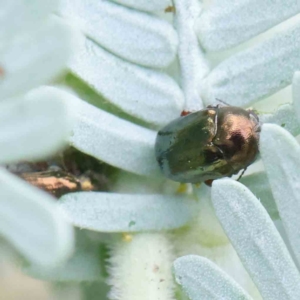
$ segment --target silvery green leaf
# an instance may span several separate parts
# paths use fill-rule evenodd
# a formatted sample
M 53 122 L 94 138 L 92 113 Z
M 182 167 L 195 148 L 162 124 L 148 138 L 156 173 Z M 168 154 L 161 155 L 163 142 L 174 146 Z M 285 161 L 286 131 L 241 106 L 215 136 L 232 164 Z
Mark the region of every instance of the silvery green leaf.
M 274 219 L 278 219 L 279 217 L 278 210 L 274 199 L 272 193 L 267 176 L 265 172 L 257 172 L 249 175 L 243 176 L 240 180 L 241 183 L 248 187 L 251 191 L 258 199 L 267 211 L 271 218 Z
M 200 256 L 192 255 L 177 258 L 174 263 L 174 271 L 176 280 L 179 285 L 181 285 L 184 291 L 191 300 L 211 300 L 215 299 L 232 300 L 248 300 L 252 299 L 234 280 L 208 259 Z
M 298 299 L 300 294 L 300 275 L 290 256 L 286 247 L 274 225 L 267 213 L 256 197 L 242 184 L 231 179 L 221 179 L 213 182 L 212 191 L 212 198 L 216 213 L 222 225 L 238 254 L 243 264 L 259 290 L 264 300 Z
M 32 263 L 47 267 L 51 267 L 60 264 L 69 257 L 73 249 L 73 231 L 71 226 L 66 220 L 61 213 L 55 199 L 51 197 L 47 194 L 31 186 L 24 181 L 11 174 L 4 169 L 0 169 L 0 229 L 1 235 L 11 242 L 19 251 L 22 255 Z
M 149 123 L 152 123 L 160 126 L 164 125 L 180 115 L 180 113 L 183 109 L 184 99 L 182 92 L 176 82 L 169 76 L 161 72 L 131 64 L 113 55 L 96 45 L 93 41 L 86 39 L 85 47 L 82 52 L 75 56 L 70 65 L 71 70 L 84 81 L 111 102 L 126 112 Z
M 1 0 L 0 3 L 1 8 L 0 23 L 2 26 L 0 30 L 0 39 L 1 43 L 0 48 L 4 46 L 3 44 L 7 43 L 14 35 L 19 35 L 26 31 L 31 30 L 39 26 L 44 22 L 46 17 L 56 8 L 58 4 L 58 0 L 46 0 L 42 1 L 36 0 L 31 1 L 21 0 Z
M 27 274 L 40 280 L 55 281 L 71 281 L 75 282 L 88 281 L 95 281 L 104 280 L 104 275 L 106 271 L 103 269 L 104 265 L 101 265 L 101 259 L 104 263 L 104 252 L 101 251 L 101 245 L 91 241 L 82 230 L 77 230 L 75 251 L 67 261 L 54 268 L 46 268 L 36 265 L 30 265 L 24 268 L 24 270 Z
M 0 125 L 1 129 L 0 134 L 0 163 L 10 163 L 22 160 L 43 159 L 54 153 L 65 145 L 70 132 L 72 118 L 69 112 L 69 106 L 64 102 L 65 98 L 51 89 L 44 87 L 32 91 L 26 95 L 16 99 L 10 99 L 4 102 L 0 102 Z
M 259 114 L 259 120 L 263 123 L 273 123 L 278 125 L 284 128 L 294 135 L 298 135 L 300 132 L 300 118 L 298 118 L 295 112 L 296 111 L 295 107 L 297 104 L 297 100 L 294 100 L 294 105 L 290 104 L 291 103 L 284 104 L 278 107 L 275 112 L 271 113 L 265 113 Z M 300 102 L 300 97 L 299 100 Z
M 298 71 L 294 73 L 294 74 L 292 86 L 293 100 L 293 112 L 296 113 L 297 118 L 299 123 L 300 123 L 300 72 Z M 300 130 L 296 132 L 299 134 Z M 299 126 L 300 128 L 300 125 Z
M 156 132 L 134 124 L 99 109 L 73 96 L 69 95 L 76 112 L 76 118 L 73 130 L 73 134 L 70 138 L 70 143 L 76 148 L 81 151 L 119 168 L 138 174 L 145 175 L 160 176 L 159 168 L 154 155 L 154 145 L 156 136 Z
M 299 184 L 300 180 L 300 147 L 297 141 L 286 131 L 277 125 L 269 124 L 265 124 L 262 128 L 260 146 L 260 151 L 266 171 L 279 212 L 283 224 L 293 250 L 298 262 L 300 261 L 300 232 L 299 225 L 300 203 L 300 188 Z
M 204 81 L 202 87 L 203 90 L 202 95 L 207 104 L 216 103 L 216 98 L 223 100 L 234 106 L 247 106 L 257 100 L 272 94 L 285 87 L 291 83 L 293 73 L 300 68 L 300 58 L 299 54 L 300 42 L 300 25 L 298 21 L 293 27 L 284 30 L 268 40 L 262 42 L 227 59 L 222 62 L 214 69 L 210 73 Z
M 186 224 L 190 221 L 194 214 L 197 206 L 195 200 L 183 196 L 157 195 L 159 194 L 150 195 L 103 193 L 105 192 L 79 192 L 65 195 L 61 198 L 60 204 L 62 209 L 69 220 L 76 226 L 92 230 L 107 232 L 133 232 L 145 230 L 163 230 L 177 228 Z
M 106 0 L 63 0 L 60 11 L 62 15 L 72 19 L 79 24 L 88 37 L 95 41 L 105 48 L 124 59 L 141 65 L 160 68 L 168 66 L 174 59 L 176 54 L 178 41 L 176 33 L 172 26 L 167 22 L 153 15 L 148 14 L 131 9 L 125 7 Z
M 0 99 L 11 97 L 52 80 L 66 67 L 68 58 L 77 46 L 79 38 L 75 31 L 57 19 L 50 19 L 45 24 L 29 34 L 25 34 L 21 37 L 12 41 L 0 50 L 0 71 L 1 75 L 0 82 Z
M 266 0 L 262 1 L 258 0 L 241 0 L 234 3 L 230 0 L 218 0 L 213 2 L 203 13 L 200 17 L 197 26 L 197 30 L 202 46 L 208 51 L 216 51 L 225 49 L 237 45 L 258 34 L 272 27 L 290 17 L 300 12 L 300 5 L 298 0 L 289 0 L 282 2 L 283 1 Z
M 177 257 L 185 255 L 193 254 L 205 257 L 212 261 L 226 273 L 229 275 L 244 289 L 256 300 L 261 299 L 260 295 L 252 281 L 233 247 L 230 243 L 227 236 L 218 219 L 211 201 L 211 188 L 203 184 L 199 187 L 194 187 L 194 195 L 198 201 L 198 211 L 196 215 L 186 227 L 181 229 L 176 232 L 173 241 L 174 248 L 176 252 Z
M 152 1 L 146 0 L 113 0 L 113 1 L 126 6 L 134 8 L 138 10 L 147 11 L 151 12 L 154 11 L 161 11 L 168 7 L 172 5 L 172 1 L 170 0 L 150 0 Z
M 200 2 L 197 0 L 189 0 L 187 1 L 175 0 L 176 11 L 175 18 L 175 23 L 179 37 L 179 42 L 178 53 L 181 70 L 181 82 L 185 96 L 186 103 L 185 106 L 185 110 L 191 111 L 195 111 L 203 108 L 202 100 L 197 89 L 201 89 L 201 80 L 209 71 L 208 64 L 204 57 L 204 55 L 200 49 L 194 28 L 195 22 L 200 14 L 201 10 Z
M 38 266 L 32 266 L 23 270 L 32 277 L 42 280 L 61 282 L 66 281 L 78 282 L 83 281 L 97 281 L 101 279 L 101 269 L 99 259 L 98 249 L 96 248 L 89 251 L 76 251 L 66 263 L 62 264 L 56 268 L 45 268 Z

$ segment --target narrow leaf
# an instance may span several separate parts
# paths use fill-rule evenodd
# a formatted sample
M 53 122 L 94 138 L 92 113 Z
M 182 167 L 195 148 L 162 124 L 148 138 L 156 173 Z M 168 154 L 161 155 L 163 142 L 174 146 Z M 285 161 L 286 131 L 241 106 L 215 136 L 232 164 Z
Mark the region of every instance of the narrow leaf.
M 0 99 L 4 99 L 26 91 L 52 80 L 58 75 L 63 72 L 67 65 L 67 61 L 74 50 L 78 48 L 78 43 L 81 37 L 72 29 L 55 18 L 47 21 L 44 25 L 32 32 L 28 35 L 24 35 L 20 38 L 12 41 L 5 46 L 0 53 Z
M 154 153 L 154 145 L 156 136 L 155 132 L 119 118 L 95 107 L 75 97 L 70 95 L 76 114 L 76 118 L 73 130 L 73 135 L 69 138 L 72 145 L 83 152 L 93 156 L 114 166 L 137 174 L 146 175 L 159 176 L 160 174 Z
M 77 230 L 76 239 L 75 251 L 68 260 L 53 268 L 47 268 L 33 264 L 23 269 L 27 274 L 38 279 L 43 280 L 59 282 L 68 282 L 97 281 L 104 280 L 105 271 L 100 263 L 105 261 L 104 253 L 101 249 L 101 245 L 99 242 L 91 241 L 86 234 L 84 230 Z
M 0 169 L 0 233 L 11 242 L 20 252 L 26 258 L 32 263 L 47 267 L 52 267 L 65 261 L 70 255 L 73 249 L 73 231 L 71 226 L 66 220 L 61 213 L 55 199 L 35 188 L 3 169 Z
M 62 15 L 72 19 L 78 23 L 89 38 L 95 41 L 104 48 L 125 59 L 138 64 L 151 67 L 166 67 L 174 60 L 177 49 L 177 36 L 175 31 L 169 23 L 153 15 L 133 10 L 106 0 L 101 0 L 95 1 L 91 0 L 83 1 L 63 0 L 60 11 Z
M 174 2 L 176 7 L 175 22 L 179 37 L 179 44 L 178 53 L 181 70 L 181 83 L 184 91 L 186 104 L 185 105 L 185 110 L 191 111 L 195 111 L 203 108 L 202 100 L 199 94 L 199 82 L 209 71 L 208 62 L 205 60 L 204 55 L 201 50 L 194 29 L 195 23 L 201 11 L 201 6 L 199 0 L 190 0 L 186 1 L 176 0 Z
M 300 292 L 300 275 L 286 247 L 274 225 L 264 208 L 250 191 L 245 186 L 238 182 L 230 179 L 215 180 L 212 189 L 212 198 L 216 213 L 223 227 L 242 261 L 260 292 L 264 300 L 298 299 Z
M 25 0 L 1 0 L 0 3 L 1 7 L 0 24 L 4 25 L 0 29 L 0 40 L 5 43 L 11 40 L 12 36 L 16 36 L 22 34 L 27 31 L 35 29 L 43 23 L 47 17 L 52 12 L 57 8 L 58 4 L 58 0 L 46 0 L 42 1 L 36 0 L 29 1 Z M 0 48 L 5 45 L 1 44 Z
M 2 129 L 0 133 L 0 163 L 9 163 L 27 159 L 31 160 L 43 159 L 47 157 L 65 146 L 70 131 L 72 120 L 71 114 L 63 96 L 50 88 L 44 87 L 35 90 L 18 99 L 10 99 L 10 101 L 0 102 L 0 125 Z
M 110 232 L 133 232 L 145 230 L 163 230 L 177 228 L 187 224 L 193 217 L 197 207 L 195 201 L 186 197 L 182 196 L 154 195 L 122 194 L 95 192 L 81 192 L 77 193 L 71 193 L 62 197 L 60 202 L 62 210 L 71 222 L 76 226 L 97 231 Z
M 279 215 L 277 207 L 274 199 L 272 193 L 267 176 L 265 172 L 257 172 L 249 175 L 243 176 L 240 181 L 242 183 L 250 189 L 251 191 L 264 207 L 265 208 L 272 219 L 278 219 Z
M 248 300 L 252 299 L 234 280 L 213 263 L 206 258 L 194 255 L 188 255 L 176 259 L 174 263 L 174 271 L 176 280 L 179 285 L 181 285 L 184 291 L 188 296 L 190 300 L 216 300 L 220 299 L 227 300 Z
M 285 87 L 291 84 L 293 73 L 300 68 L 300 58 L 299 54 L 300 42 L 300 23 L 298 22 L 291 28 L 286 29 L 276 35 L 272 38 L 230 57 L 218 65 L 208 76 L 203 84 L 203 96 L 208 104 L 216 103 L 218 99 L 224 100 L 231 105 L 238 106 L 247 106 L 257 100 L 272 94 Z
M 282 222 L 293 250 L 298 262 L 300 262 L 300 230 L 299 226 L 300 204 L 300 146 L 296 140 L 286 131 L 277 125 L 265 124 L 262 129 L 260 147 L 261 154 L 272 190 L 273 195 L 277 205 Z
M 275 112 L 271 113 L 265 113 L 259 114 L 259 118 L 262 124 L 263 123 L 273 123 L 278 125 L 285 129 L 295 136 L 299 134 L 300 132 L 300 122 L 297 120 L 300 120 L 296 114 L 297 110 L 295 109 L 295 105 L 298 105 L 297 104 L 294 99 L 294 105 L 287 103 L 289 104 L 284 104 L 279 106 Z M 300 102 L 300 97 L 299 100 Z
M 71 70 L 79 77 L 100 94 L 104 96 L 106 99 L 126 112 L 149 123 L 152 123 L 160 126 L 164 125 L 180 115 L 181 111 L 183 110 L 184 100 L 183 94 L 178 85 L 171 77 L 161 72 L 141 67 L 127 62 L 111 54 L 105 50 L 97 46 L 93 41 L 86 39 L 86 44 L 82 52 L 75 56 L 70 65 Z
M 231 0 L 214 1 L 210 6 L 200 17 L 197 26 L 197 30 L 201 43 L 206 50 L 211 51 L 216 51 L 225 49 L 236 45 L 247 40 L 252 37 L 270 28 L 292 16 L 300 12 L 300 5 L 298 0 L 277 1 L 271 0 L 266 0 L 262 1 L 258 0 L 240 0 L 233 4 Z

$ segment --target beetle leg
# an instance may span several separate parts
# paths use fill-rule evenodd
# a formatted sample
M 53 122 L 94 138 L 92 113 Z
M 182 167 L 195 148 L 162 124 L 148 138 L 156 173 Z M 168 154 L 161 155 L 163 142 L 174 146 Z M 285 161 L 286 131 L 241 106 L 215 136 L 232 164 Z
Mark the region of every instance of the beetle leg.
M 244 168 L 241 174 L 238 178 L 237 181 L 241 181 L 240 180 L 246 171 L 247 170 L 247 166 L 246 168 Z
M 215 98 L 217 101 L 221 103 L 226 105 L 227 106 L 231 106 L 231 105 L 220 99 L 216 98 Z
M 182 117 L 190 114 L 191 113 L 193 112 L 184 110 L 182 111 L 180 116 Z
M 221 105 L 218 104 L 216 105 L 208 105 L 207 108 L 214 108 L 214 109 L 219 107 Z
M 208 179 L 210 180 L 205 180 L 204 182 L 207 186 L 211 187 L 214 180 L 215 179 Z

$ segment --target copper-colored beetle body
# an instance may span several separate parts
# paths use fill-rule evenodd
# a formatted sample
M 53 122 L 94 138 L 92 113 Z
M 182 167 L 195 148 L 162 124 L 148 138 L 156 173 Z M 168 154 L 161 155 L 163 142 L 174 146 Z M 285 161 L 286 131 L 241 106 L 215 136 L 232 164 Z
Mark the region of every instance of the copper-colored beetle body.
M 25 173 L 21 173 L 17 175 L 24 179 L 31 184 L 49 193 L 58 198 L 63 195 L 67 193 L 81 191 L 89 191 L 94 189 L 94 188 L 91 182 L 88 178 L 81 176 L 82 177 L 77 177 L 73 175 L 62 170 L 57 171 L 32 172 Z
M 196 183 L 219 178 L 236 174 L 241 170 L 246 168 L 255 160 L 258 153 L 258 146 L 260 127 L 258 118 L 253 111 L 237 107 L 222 107 L 216 106 L 205 109 L 174 120 L 158 132 L 155 148 L 156 152 L 156 157 L 161 169 L 165 176 L 175 181 Z

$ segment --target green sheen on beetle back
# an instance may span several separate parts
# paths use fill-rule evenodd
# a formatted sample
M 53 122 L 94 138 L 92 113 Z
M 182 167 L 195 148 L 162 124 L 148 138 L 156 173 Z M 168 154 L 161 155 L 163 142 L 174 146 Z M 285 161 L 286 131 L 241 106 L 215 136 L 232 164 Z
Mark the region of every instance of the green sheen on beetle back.
M 256 159 L 258 152 L 258 146 L 260 127 L 258 118 L 253 111 L 237 107 L 209 107 L 207 109 L 201 110 L 180 118 L 176 119 L 167 125 L 158 132 L 155 146 L 156 158 L 163 173 L 168 178 L 180 182 L 198 183 L 204 181 L 230 176 L 237 174 L 240 170 L 245 169 Z

